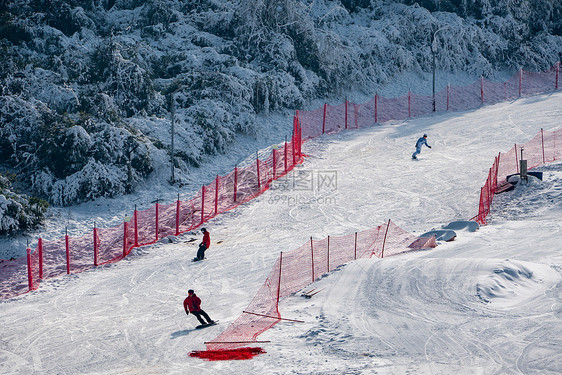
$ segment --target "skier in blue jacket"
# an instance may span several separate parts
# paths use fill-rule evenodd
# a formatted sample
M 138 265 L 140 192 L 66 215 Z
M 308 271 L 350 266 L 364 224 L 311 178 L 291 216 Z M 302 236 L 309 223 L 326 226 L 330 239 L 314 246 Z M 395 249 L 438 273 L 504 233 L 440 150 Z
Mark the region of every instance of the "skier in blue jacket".
M 416 147 L 416 151 L 412 154 L 412 159 L 417 159 L 417 155 L 421 152 L 422 146 L 425 145 L 429 148 L 431 148 L 432 147 L 427 144 L 427 134 L 424 134 L 422 138 L 421 136 L 417 141 L 415 147 Z

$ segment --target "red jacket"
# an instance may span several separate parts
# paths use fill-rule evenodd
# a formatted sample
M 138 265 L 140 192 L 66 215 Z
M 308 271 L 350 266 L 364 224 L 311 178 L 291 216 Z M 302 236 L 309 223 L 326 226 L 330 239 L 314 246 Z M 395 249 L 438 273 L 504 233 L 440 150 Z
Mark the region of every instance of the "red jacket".
M 201 302 L 200 298 L 193 294 L 192 296 L 188 296 L 184 301 L 183 303 L 185 311 L 188 312 L 188 308 L 189 308 L 189 312 L 196 312 L 201 310 L 200 306 Z
M 211 243 L 210 239 L 210 235 L 208 231 L 205 231 L 204 236 L 203 234 L 203 239 L 202 243 L 204 244 L 207 249 L 209 248 Z

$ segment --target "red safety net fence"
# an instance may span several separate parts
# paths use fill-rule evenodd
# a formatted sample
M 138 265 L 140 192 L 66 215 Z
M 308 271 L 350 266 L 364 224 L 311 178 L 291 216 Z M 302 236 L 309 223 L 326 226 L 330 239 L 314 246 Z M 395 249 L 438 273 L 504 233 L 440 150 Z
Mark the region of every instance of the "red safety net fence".
M 464 86 L 449 86 L 435 94 L 435 103 L 432 96 L 417 95 L 411 92 L 402 96 L 394 98 L 386 98 L 377 94 L 370 101 L 360 104 L 347 102 L 337 105 L 324 104 L 323 107 L 308 111 L 297 111 L 296 116 L 302 128 L 303 141 L 324 134 L 329 134 L 348 129 L 357 129 L 392 120 L 404 120 L 411 117 L 418 117 L 434 112 L 467 110 L 524 96 L 547 92 L 559 89 L 559 81 L 560 61 L 551 68 L 543 72 L 528 72 L 521 69 L 505 82 L 493 82 L 483 78 L 471 84 Z
M 544 131 L 543 129 L 530 140 L 526 143 L 521 145 L 515 144 L 507 153 L 499 153 L 490 169 L 485 183 L 481 190 L 478 213 L 473 219 L 482 225 L 487 224 L 486 219 L 489 213 L 493 200 L 495 194 L 500 193 L 513 186 L 507 181 L 507 177 L 511 175 L 520 173 L 520 160 L 522 154 L 524 160 L 527 160 L 527 169 L 531 169 L 546 163 L 552 162 L 562 159 L 562 128 L 555 131 Z
M 330 237 L 320 240 L 312 239 L 293 251 L 281 253 L 264 283 L 243 313 L 218 336 L 206 344 L 208 350 L 193 352 L 189 355 L 209 360 L 222 360 L 239 359 L 240 350 L 244 353 L 248 350 L 259 348 L 239 347 L 266 342 L 257 340 L 258 336 L 281 321 L 299 321 L 282 318 L 279 309 L 280 300 L 297 292 L 342 265 L 353 260 L 374 256 L 382 258 L 410 251 L 433 247 L 437 246 L 435 236 L 426 238 L 415 237 L 390 221 L 375 228 L 340 237 Z
M 249 344 L 259 344 L 258 336 L 284 319 L 279 312 L 279 300 L 300 290 L 326 273 L 349 261 L 374 255 L 382 257 L 416 249 L 436 246 L 435 238 L 415 238 L 390 222 L 371 230 L 356 233 L 352 236 L 331 237 L 318 241 L 311 240 L 292 252 L 281 254 L 265 282 L 241 316 L 232 323 L 224 332 L 206 344 L 208 350 L 191 352 L 190 356 L 211 360 L 246 359 L 260 352 L 261 348 L 244 347 Z M 325 134 L 335 133 L 349 129 L 356 129 L 391 120 L 402 120 L 435 112 L 466 110 L 519 97 L 558 89 L 560 62 L 548 70 L 538 73 L 527 72 L 522 69 L 505 82 L 496 83 L 483 79 L 464 87 L 447 87 L 433 96 L 416 95 L 410 91 L 407 95 L 396 98 L 385 98 L 377 95 L 370 101 L 360 104 L 347 102 L 334 106 L 326 104 L 322 107 L 309 111 L 296 111 L 295 120 L 302 130 L 301 137 L 303 141 Z M 498 170 L 497 165 L 490 170 L 489 179 L 497 178 Z
M 174 236 L 194 229 L 221 213 L 231 210 L 261 194 L 269 188 L 272 181 L 284 176 L 298 164 L 302 163 L 303 159 L 301 151 L 301 131 L 295 121 L 291 142 L 286 142 L 280 147 L 272 150 L 265 160 L 260 160 L 257 156 L 255 162 L 248 162 L 246 166 L 237 167 L 226 176 L 217 176 L 213 182 L 203 186 L 194 197 L 186 201 L 179 200 L 170 204 L 157 204 L 145 210 L 135 210 L 130 220 L 110 228 L 94 228 L 91 233 L 76 237 L 67 235 L 63 238 L 50 241 L 39 238 L 35 250 L 27 249 L 27 256 L 10 260 L 0 260 L 0 300 L 19 295 L 38 288 L 40 281 L 62 275 L 81 272 L 97 266 L 119 261 L 129 254 L 133 248 L 154 243 L 160 239 L 170 235 Z
M 0 260 L 0 299 L 9 298 L 38 288 L 40 280 L 66 274 L 80 272 L 96 266 L 116 262 L 129 254 L 132 248 L 153 243 L 166 236 L 179 234 L 192 230 L 219 214 L 232 209 L 259 195 L 269 188 L 270 182 L 283 176 L 297 164 L 302 163 L 301 145 L 303 141 L 323 134 L 370 126 L 376 123 L 424 115 L 436 111 L 463 110 L 522 96 L 559 89 L 559 78 L 560 62 L 547 71 L 535 73 L 519 70 L 508 82 L 494 83 L 484 79 L 467 86 L 459 87 L 448 86 L 433 97 L 417 95 L 410 92 L 404 96 L 396 98 L 387 98 L 377 95 L 367 103 L 357 104 L 348 102 L 335 106 L 326 105 L 313 111 L 298 111 L 294 119 L 292 139 L 281 148 L 272 151 L 266 160 L 256 159 L 256 163 L 240 168 L 236 168 L 226 176 L 217 176 L 214 182 L 202 187 L 194 198 L 169 204 L 158 203 L 143 212 L 135 210 L 131 220 L 112 228 L 94 228 L 92 233 L 78 237 L 68 237 L 46 242 L 40 238 L 34 251 L 28 250 L 27 256 L 10 260 Z M 491 196 L 485 196 L 478 217 L 482 218 L 491 203 Z

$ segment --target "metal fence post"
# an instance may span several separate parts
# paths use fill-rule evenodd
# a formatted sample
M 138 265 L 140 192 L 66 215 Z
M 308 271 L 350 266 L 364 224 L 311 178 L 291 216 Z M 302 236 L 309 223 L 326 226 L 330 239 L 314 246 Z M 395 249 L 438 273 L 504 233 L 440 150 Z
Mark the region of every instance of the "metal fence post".
M 284 172 L 286 175 L 288 167 L 287 163 L 288 153 L 287 142 L 287 138 L 285 138 L 284 151 Z
M 135 204 L 134 216 L 133 214 L 134 226 L 134 246 L 137 247 L 139 246 L 138 241 L 138 213 L 136 205 Z
M 126 220 L 124 223 L 123 242 L 123 258 L 127 255 L 128 241 L 128 223 Z
M 312 273 L 312 281 L 313 283 L 315 279 L 314 264 L 314 252 L 312 235 L 310 238 L 311 254 Z
M 175 233 L 176 237 L 179 233 L 179 224 L 180 208 L 180 204 L 179 195 L 178 193 L 178 198 L 176 204 L 176 221 L 175 225 L 176 229 Z
M 27 261 L 28 281 L 28 285 L 29 291 L 33 290 L 33 277 L 31 259 L 31 250 L 28 245 L 28 247 L 26 249 Z
M 385 233 L 381 254 L 381 258 L 384 258 L 384 251 L 386 243 L 387 236 L 389 229 L 391 221 L 390 219 L 389 219 Z
M 346 97 L 345 104 L 345 129 L 348 129 L 348 101 Z
M 326 133 L 325 132 L 326 116 L 327 107 L 327 103 L 324 104 L 323 115 L 323 119 L 322 134 Z
M 204 222 L 205 201 L 205 197 L 206 187 L 204 184 L 201 189 L 202 193 L 201 194 L 201 219 L 200 223 L 203 224 Z
M 277 179 L 276 178 L 276 166 L 277 162 L 276 157 L 276 151 L 275 147 L 272 151 L 273 165 L 273 180 Z
M 378 94 L 375 94 L 375 123 L 379 122 L 378 121 Z
M 158 241 L 159 237 L 159 199 L 157 198 L 155 206 L 155 241 Z
M 218 212 L 218 208 L 219 190 L 219 175 L 217 174 L 215 182 L 215 216 L 219 214 Z
M 484 89 L 483 84 L 484 86 L 483 76 L 481 76 L 481 103 L 483 106 L 484 102 Z
M 37 249 L 38 247 L 39 263 L 39 279 L 43 279 L 43 242 L 42 238 L 39 238 L 38 240 L 38 244 Z
M 261 190 L 260 170 L 260 161 L 258 156 L 256 156 L 256 164 L 257 176 L 257 180 L 258 190 Z M 295 159 L 294 151 L 295 151 L 293 147 L 293 159 Z
M 327 272 L 331 271 L 330 270 L 330 236 L 328 236 L 327 251 Z
M 521 97 L 522 93 L 522 86 L 523 74 L 523 70 L 524 69 L 520 68 L 519 73 L 519 97 Z
M 98 239 L 98 231 L 94 223 L 93 233 L 94 251 L 94 266 L 98 267 Z
M 235 166 L 234 173 L 234 202 L 238 201 L 237 200 L 237 196 L 238 182 L 238 170 L 237 166 Z
M 283 256 L 283 252 L 280 253 L 279 270 L 279 274 L 278 285 L 277 294 L 276 309 L 278 314 L 280 315 L 278 306 L 279 306 L 280 293 L 281 285 L 282 265 Z
M 66 256 L 66 262 L 67 274 L 70 274 L 70 253 L 69 238 L 68 233 L 66 228 L 65 240 Z

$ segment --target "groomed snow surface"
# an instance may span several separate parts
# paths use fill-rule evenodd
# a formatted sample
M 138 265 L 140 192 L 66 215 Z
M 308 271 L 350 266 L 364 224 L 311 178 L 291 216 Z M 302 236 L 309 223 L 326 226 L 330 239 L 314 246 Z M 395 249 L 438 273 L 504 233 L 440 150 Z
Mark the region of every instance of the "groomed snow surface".
M 322 290 L 308 300 L 298 293 L 280 302 L 281 316 L 305 323 L 282 322 L 258 337 L 267 353 L 245 361 L 205 361 L 187 356 L 190 351 L 205 349 L 204 342 L 212 340 L 240 315 L 264 281 L 281 251 L 289 252 L 310 239 L 344 235 L 379 225 L 391 219 L 405 230 L 420 234 L 458 220 L 468 220 L 477 213 L 479 194 L 495 155 L 532 138 L 541 128 L 552 130 L 562 126 L 562 92 L 525 98 L 471 111 L 440 114 L 322 137 L 305 142 L 303 151 L 309 155 L 304 164 L 288 176 L 289 180 L 312 174 L 312 187 L 277 182 L 273 190 L 206 224 L 213 242 L 204 262 L 191 262 L 202 233 L 188 233 L 172 240 L 137 249 L 124 261 L 82 273 L 45 281 L 37 291 L 0 303 L 0 374 L 421 374 L 561 374 L 562 370 L 562 163 L 537 168 L 544 171 L 544 181 L 534 180 L 495 198 L 489 224 L 475 232 L 459 230 L 454 242 L 441 243 L 437 248 L 380 259 L 374 258 L 347 263 L 309 287 Z M 196 331 L 197 319 L 184 313 L 182 301 L 190 287 L 203 299 L 202 308 L 221 324 Z M 424 148 L 417 162 L 410 159 L 416 139 L 426 132 L 432 149 Z M 337 185 L 327 183 L 326 176 L 336 177 Z

